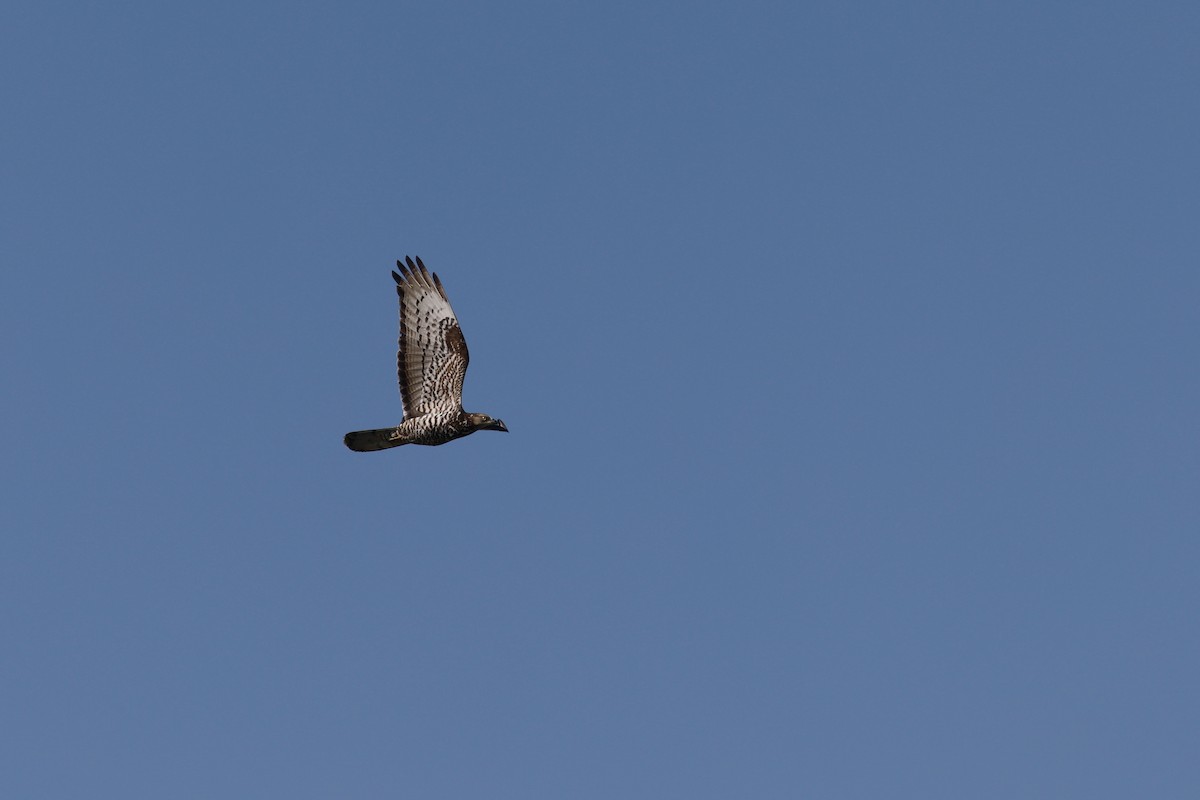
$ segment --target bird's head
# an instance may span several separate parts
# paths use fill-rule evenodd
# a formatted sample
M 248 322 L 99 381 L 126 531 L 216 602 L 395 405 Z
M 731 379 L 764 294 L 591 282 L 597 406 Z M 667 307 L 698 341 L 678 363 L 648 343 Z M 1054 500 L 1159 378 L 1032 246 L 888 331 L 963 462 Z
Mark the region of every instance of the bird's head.
M 493 430 L 507 432 L 509 431 L 502 420 L 492 418 L 486 414 L 476 413 L 467 414 L 476 430 Z

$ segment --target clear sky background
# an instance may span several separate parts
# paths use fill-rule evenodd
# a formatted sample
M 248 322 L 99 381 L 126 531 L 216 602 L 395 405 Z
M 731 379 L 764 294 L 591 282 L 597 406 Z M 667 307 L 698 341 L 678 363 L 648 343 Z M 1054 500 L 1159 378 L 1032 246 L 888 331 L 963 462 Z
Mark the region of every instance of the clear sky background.
M 1193 2 L 1020 2 L 60 3 L 11 0 L 0 14 L 2 479 L 0 526 L 0 796 L 7 798 L 515 798 L 1188 798 L 1200 796 L 1198 304 L 1200 300 L 1200 11 Z M 442 276 L 472 349 L 465 406 L 505 419 L 512 433 L 482 433 L 444 446 L 355 455 L 341 445 L 345 431 L 396 424 L 394 259 L 415 253 Z

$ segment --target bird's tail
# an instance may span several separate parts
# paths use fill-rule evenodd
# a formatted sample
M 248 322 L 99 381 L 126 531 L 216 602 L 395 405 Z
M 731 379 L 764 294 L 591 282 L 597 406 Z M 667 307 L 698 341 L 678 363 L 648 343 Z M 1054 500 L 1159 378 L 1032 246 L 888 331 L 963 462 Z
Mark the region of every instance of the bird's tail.
M 353 451 L 362 452 L 377 451 L 399 446 L 406 443 L 393 438 L 396 433 L 396 428 L 391 428 L 358 431 L 347 433 L 344 438 L 345 445 Z

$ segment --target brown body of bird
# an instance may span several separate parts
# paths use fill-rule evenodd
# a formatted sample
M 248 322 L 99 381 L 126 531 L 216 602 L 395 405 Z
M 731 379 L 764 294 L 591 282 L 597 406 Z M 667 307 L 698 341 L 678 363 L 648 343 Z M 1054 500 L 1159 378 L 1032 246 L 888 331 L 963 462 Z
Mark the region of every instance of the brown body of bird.
M 415 262 L 407 256 L 404 262 L 397 261 L 398 272 L 393 271 L 400 307 L 400 331 L 398 355 L 398 375 L 404 418 L 397 427 L 357 431 L 345 434 L 344 443 L 349 449 L 360 452 L 383 450 L 406 444 L 439 445 L 481 430 L 508 431 L 503 421 L 484 414 L 463 411 L 461 399 L 464 379 L 469 360 L 467 345 L 440 279 L 428 271 L 418 256 Z

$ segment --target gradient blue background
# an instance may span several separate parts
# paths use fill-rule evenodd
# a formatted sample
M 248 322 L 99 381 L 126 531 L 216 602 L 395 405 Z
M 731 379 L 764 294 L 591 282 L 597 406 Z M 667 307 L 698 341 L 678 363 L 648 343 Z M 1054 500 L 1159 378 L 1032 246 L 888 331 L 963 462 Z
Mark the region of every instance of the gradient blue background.
M 20 1 L 0 12 L 3 440 L 0 557 L 0 794 L 7 798 L 1179 798 L 1200 796 L 1198 305 L 1200 298 L 1200 13 L 1194 3 L 1062 2 L 53 3 Z M 471 347 L 465 405 L 506 419 L 511 434 L 482 433 L 447 446 L 355 455 L 341 446 L 344 431 L 399 422 L 391 264 L 414 253 L 442 275 Z

